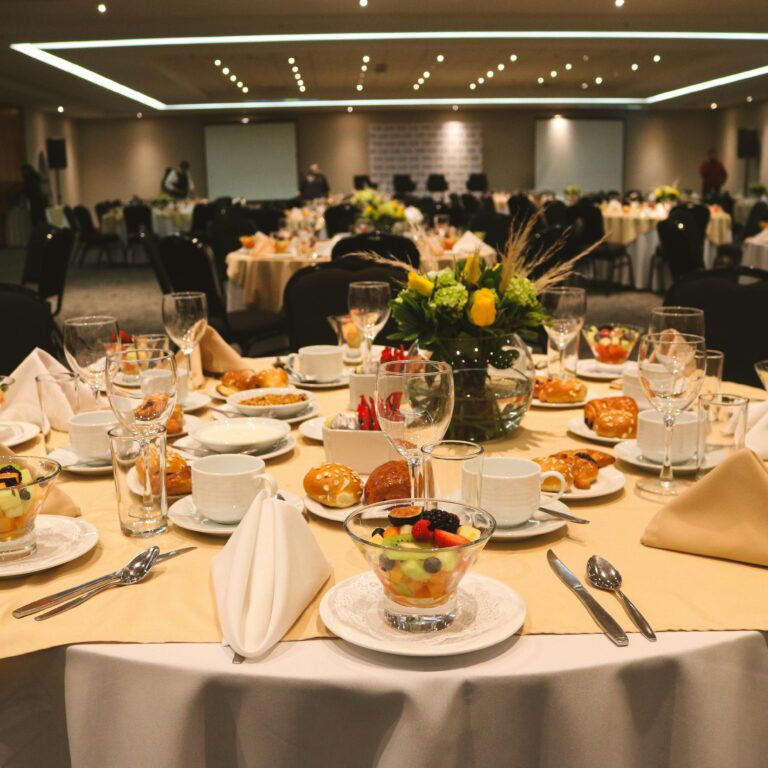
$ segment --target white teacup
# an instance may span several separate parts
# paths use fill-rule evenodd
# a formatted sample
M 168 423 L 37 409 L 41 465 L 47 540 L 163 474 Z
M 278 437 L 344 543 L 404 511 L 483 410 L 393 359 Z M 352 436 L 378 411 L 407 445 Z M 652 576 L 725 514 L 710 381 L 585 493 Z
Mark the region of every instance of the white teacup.
M 509 457 L 491 457 L 484 460 L 483 467 L 483 476 L 480 506 L 494 516 L 499 527 L 511 527 L 520 525 L 528 521 L 541 505 L 542 497 L 541 487 L 543 480 L 549 477 L 557 477 L 561 483 L 558 493 L 546 495 L 545 499 L 558 499 L 567 489 L 567 482 L 561 473 L 554 471 L 542 471 L 541 467 L 533 461 Z
M 149 370 L 141 371 L 139 375 L 139 387 L 142 393 L 147 396 L 162 393 L 167 393 L 172 394 L 174 390 L 173 383 L 173 372 L 167 369 L 155 369 Z
M 265 472 L 265 462 L 256 457 L 240 454 L 221 454 L 198 459 L 192 465 L 192 496 L 195 507 L 199 515 L 219 523 L 237 523 L 242 519 L 257 494 L 266 489 L 272 497 L 277 493 L 278 487 L 276 479 L 270 474 Z
M 298 372 L 304 377 L 321 383 L 337 380 L 343 371 L 343 350 L 340 346 L 330 345 L 312 345 L 299 348 L 298 353 L 293 353 L 288 356 L 287 366 L 290 370 L 294 370 L 296 361 L 298 358 Z
M 637 443 L 642 456 L 650 461 L 662 463 L 664 458 L 664 450 L 665 430 L 662 413 L 654 410 L 640 411 L 638 418 Z M 698 431 L 698 417 L 696 413 L 685 412 L 678 415 L 675 421 L 672 438 L 672 464 L 681 464 L 694 458 L 697 449 Z
M 633 362 L 629 362 L 625 364 L 622 378 L 623 394 L 634 399 L 641 410 L 652 407 L 647 398 L 640 382 L 637 364 Z
M 77 414 L 71 417 L 68 421 L 71 446 L 79 458 L 84 460 L 110 459 L 111 453 L 108 431 L 119 424 L 112 410 L 100 410 Z

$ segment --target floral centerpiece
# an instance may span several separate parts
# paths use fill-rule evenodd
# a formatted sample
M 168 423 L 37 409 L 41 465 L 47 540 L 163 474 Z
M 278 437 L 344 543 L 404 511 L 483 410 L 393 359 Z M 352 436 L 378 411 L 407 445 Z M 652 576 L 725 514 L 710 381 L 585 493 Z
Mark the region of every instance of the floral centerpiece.
M 165 193 L 161 193 L 161 194 L 154 198 L 152 202 L 152 206 L 156 208 L 163 209 L 170 205 L 173 201 L 173 198 L 169 195 Z
M 674 186 L 663 185 L 656 188 L 653 193 L 654 201 L 661 202 L 665 201 L 678 202 L 681 196 L 679 189 Z
M 564 194 L 567 199 L 571 202 L 576 202 L 580 198 L 582 190 L 580 186 L 574 185 L 569 185 L 564 188 Z
M 513 234 L 498 263 L 490 267 L 477 253 L 456 263 L 455 267 L 421 273 L 409 267 L 407 285 L 391 302 L 392 315 L 399 329 L 391 338 L 413 343 L 412 352 L 426 350 L 432 358 L 448 362 L 454 370 L 455 406 L 448 438 L 483 441 L 506 436 L 517 428 L 530 405 L 534 375 L 533 362 L 524 338 L 534 336 L 546 317 L 538 295 L 543 289 L 565 279 L 574 265 L 586 252 L 552 267 L 536 277 L 544 264 L 551 263 L 562 242 L 531 259 L 527 258 L 527 245 L 535 223 L 535 217 Z
M 760 197 L 764 196 L 768 191 L 768 187 L 764 184 L 760 183 L 756 183 L 749 186 L 749 191 L 750 195 L 756 197 Z
M 405 222 L 405 208 L 400 202 L 386 197 L 374 189 L 366 188 L 356 193 L 352 198 L 352 204 L 360 209 L 362 218 L 369 223 L 374 229 L 386 231 L 391 230 L 395 224 Z

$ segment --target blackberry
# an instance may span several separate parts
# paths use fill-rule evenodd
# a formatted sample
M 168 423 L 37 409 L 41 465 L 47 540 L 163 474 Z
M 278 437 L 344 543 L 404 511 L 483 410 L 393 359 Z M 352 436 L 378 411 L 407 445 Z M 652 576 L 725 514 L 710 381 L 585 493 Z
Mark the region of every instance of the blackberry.
M 422 517 L 430 521 L 429 529 L 432 531 L 439 529 L 452 533 L 456 533 L 460 525 L 460 520 L 458 516 L 445 510 L 435 509 L 434 510 L 424 511 Z

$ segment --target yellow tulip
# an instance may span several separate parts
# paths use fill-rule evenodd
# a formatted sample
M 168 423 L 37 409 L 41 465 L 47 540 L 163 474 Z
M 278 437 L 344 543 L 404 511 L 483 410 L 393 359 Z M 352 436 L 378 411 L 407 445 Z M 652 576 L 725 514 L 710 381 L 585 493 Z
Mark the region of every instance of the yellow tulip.
M 493 324 L 496 318 L 496 308 L 494 291 L 486 287 L 475 292 L 473 302 L 469 314 L 469 318 L 472 323 L 479 327 L 487 327 Z
M 434 282 L 416 272 L 409 272 L 408 277 L 408 288 L 427 298 L 431 296 L 434 289 Z
M 480 279 L 481 273 L 481 261 L 479 255 L 475 254 L 468 257 L 465 263 L 462 275 L 465 282 L 471 285 L 476 285 Z

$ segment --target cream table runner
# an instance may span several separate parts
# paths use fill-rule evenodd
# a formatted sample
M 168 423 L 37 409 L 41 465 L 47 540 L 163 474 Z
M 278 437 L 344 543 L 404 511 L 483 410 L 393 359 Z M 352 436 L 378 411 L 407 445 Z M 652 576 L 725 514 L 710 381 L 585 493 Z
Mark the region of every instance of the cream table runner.
M 1 658 L 64 644 L 100 641 L 147 642 L 216 642 L 221 639 L 210 580 L 210 561 L 223 545 L 223 540 L 172 528 L 166 535 L 142 541 L 125 538 L 119 531 L 112 477 L 86 478 L 63 474 L 62 487 L 80 506 L 84 517 L 98 528 L 101 538 L 95 550 L 72 563 L 33 576 L 0 580 Z M 592 520 L 588 526 L 571 525 L 548 535 L 515 543 L 491 543 L 480 556 L 476 569 L 510 585 L 523 595 L 528 611 L 523 634 L 597 633 L 598 629 L 586 612 L 549 569 L 544 552 L 551 547 L 581 577 L 588 557 L 595 552 L 607 557 L 622 571 L 627 592 L 657 630 L 707 630 L 768 629 L 768 569 L 641 546 L 641 533 L 660 506 L 635 495 L 634 485 L 639 473 L 627 465 L 618 465 L 627 475 L 627 488 L 613 498 L 572 504 L 573 511 Z M 121 567 L 142 548 L 157 543 L 163 551 L 193 543 L 199 550 L 161 565 L 147 581 L 129 588 L 116 589 L 75 610 L 45 622 L 12 619 L 12 609 L 40 597 Z M 585 444 L 566 433 L 565 423 L 580 410 L 533 410 L 524 418 L 524 426 L 514 438 L 487 447 L 488 453 L 530 457 Z M 312 518 L 311 528 L 334 570 L 326 587 L 366 569 L 361 556 L 347 540 L 339 524 Z M 307 469 L 324 461 L 323 447 L 296 434 L 298 444 L 293 453 L 267 463 L 283 488 L 303 496 L 302 479 Z M 330 636 L 318 616 L 319 594 L 284 638 L 292 640 Z M 349 392 L 342 390 L 316 393 L 323 415 L 345 409 Z M 629 632 L 634 629 L 612 595 L 589 590 Z M 757 389 L 727 384 L 722 391 L 758 395 Z M 590 390 L 597 394 L 613 394 L 606 385 L 590 383 Z M 43 453 L 41 442 L 26 452 Z

